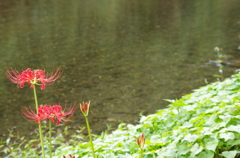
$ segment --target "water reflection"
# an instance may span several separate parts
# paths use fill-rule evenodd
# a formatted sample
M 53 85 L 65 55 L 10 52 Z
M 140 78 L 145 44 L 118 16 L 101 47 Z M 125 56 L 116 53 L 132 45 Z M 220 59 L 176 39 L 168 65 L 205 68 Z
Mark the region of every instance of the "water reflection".
M 137 1 L 131 0 L 127 1 L 119 0 L 88 1 L 68 0 L 19 1 L 11 0 L 6 1 L 0 0 L 0 33 L 1 73 L 0 80 L 1 84 L 0 91 L 1 95 L 0 102 L 0 120 L 2 128 L 0 134 L 7 133 L 7 129 L 17 126 L 21 132 L 33 130 L 36 125 L 25 120 L 20 111 L 22 107 L 34 104 L 32 90 L 27 88 L 19 89 L 5 77 L 5 67 L 12 67 L 17 69 L 36 68 L 48 70 L 53 70 L 61 66 L 64 72 L 62 76 L 56 83 L 42 91 L 38 90 L 39 102 L 44 104 L 81 102 L 91 100 L 90 120 L 95 133 L 98 133 L 107 128 L 106 124 L 116 126 L 121 121 L 134 124 L 138 119 L 140 111 L 146 114 L 154 113 L 157 109 L 164 108 L 168 103 L 162 100 L 178 98 L 194 89 L 204 85 L 204 78 L 210 82 L 216 80 L 212 77 L 219 69 L 213 65 L 203 67 L 204 63 L 215 58 L 213 50 L 216 46 L 222 47 L 225 53 L 236 56 L 239 43 L 237 36 L 239 32 L 239 1 L 215 0 L 189 1 L 185 0 L 173 1 L 153 0 L 149 1 L 141 0 Z M 84 120 L 79 109 L 75 115 L 72 125 L 84 125 Z M 224 70 L 225 76 L 232 74 L 233 68 L 227 66 Z

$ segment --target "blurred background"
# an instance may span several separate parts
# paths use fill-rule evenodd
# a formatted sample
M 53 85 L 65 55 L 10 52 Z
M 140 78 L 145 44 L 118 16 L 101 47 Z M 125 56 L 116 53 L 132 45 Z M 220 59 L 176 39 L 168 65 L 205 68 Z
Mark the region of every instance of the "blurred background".
M 99 134 L 110 125 L 114 130 L 120 122 L 136 124 L 141 114 L 146 115 L 154 113 L 159 109 L 165 108 L 169 103 L 162 99 L 177 99 L 197 88 L 206 85 L 205 81 L 212 82 L 218 81 L 212 76 L 218 73 L 219 67 L 214 63 L 217 58 L 217 53 L 213 51 L 215 47 L 219 47 L 221 53 L 225 54 L 223 73 L 225 78 L 231 76 L 239 66 L 240 52 L 239 48 L 240 42 L 238 36 L 240 32 L 240 0 L 203 0 L 199 1 L 185 0 L 69 0 L 0 0 L 0 84 L 0 120 L 1 126 L 0 137 L 7 136 L 9 128 L 16 126 L 21 135 L 27 135 L 37 127 L 36 123 L 27 121 L 22 114 L 20 110 L 27 106 L 34 107 L 33 90 L 26 85 L 23 89 L 16 88 L 16 84 L 9 81 L 5 74 L 7 68 L 13 68 L 21 71 L 28 68 L 37 69 L 43 69 L 50 72 L 60 67 L 63 71 L 62 76 L 52 85 L 43 90 L 37 87 L 38 98 L 39 104 L 51 104 L 70 105 L 74 103 L 78 104 L 84 101 L 91 101 L 89 117 L 91 126 L 94 134 Z M 65 125 L 78 126 L 85 126 L 85 119 L 78 108 L 72 121 Z

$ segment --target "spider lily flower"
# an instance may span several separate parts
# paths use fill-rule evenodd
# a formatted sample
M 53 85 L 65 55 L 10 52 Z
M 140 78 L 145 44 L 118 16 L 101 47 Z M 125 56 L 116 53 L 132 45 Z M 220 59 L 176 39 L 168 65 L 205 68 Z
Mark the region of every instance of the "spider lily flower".
M 48 116 L 46 114 L 42 113 L 41 112 L 37 114 L 38 113 L 35 113 L 31 108 L 27 109 L 26 107 L 25 112 L 23 109 L 22 112 L 25 116 L 25 117 L 30 118 L 30 122 L 32 118 L 33 121 L 35 121 L 39 124 L 37 125 L 41 125 L 41 122 L 39 121 L 42 121 L 46 119 L 47 119 Z M 42 110 L 41 109 L 41 107 L 37 107 L 39 108 L 38 111 Z
M 56 122 L 56 125 L 58 125 L 62 122 L 64 123 L 70 120 L 70 119 L 73 115 L 75 110 L 76 110 L 76 106 L 74 105 L 69 108 L 67 112 L 64 112 L 64 111 L 60 105 L 55 105 L 51 106 L 49 105 L 45 105 L 43 106 L 39 106 L 38 108 L 38 112 L 37 114 L 31 109 L 22 110 L 22 112 L 26 117 L 34 120 L 40 125 L 41 125 L 41 121 L 48 119 L 49 119 L 53 122 L 57 121 Z M 67 117 L 65 116 L 70 115 Z
M 136 138 L 137 143 L 141 150 L 143 149 L 145 142 L 145 138 L 143 134 L 141 134 L 140 137 Z
M 60 105 L 53 105 L 52 107 L 52 111 L 48 118 L 52 120 L 53 123 L 56 119 L 56 125 L 58 125 L 62 122 L 64 123 L 70 120 L 72 117 L 76 109 L 76 106 L 74 105 L 70 107 L 66 112 L 64 108 L 64 111 Z M 70 115 L 67 117 L 65 116 Z
M 89 102 L 85 102 L 84 104 L 84 101 L 81 105 L 80 103 L 80 108 L 84 116 L 88 116 L 89 109 L 90 105 L 90 100 Z
M 11 82 L 16 83 L 18 88 L 23 88 L 25 83 L 27 82 L 30 86 L 30 88 L 33 88 L 33 85 L 40 85 L 41 90 L 44 90 L 46 86 L 48 86 L 50 85 L 61 76 L 62 72 L 61 73 L 60 68 L 52 72 L 51 71 L 50 77 L 47 77 L 46 71 L 38 69 L 33 70 L 29 68 L 21 72 L 18 71 L 11 68 L 9 71 L 7 68 L 6 75 Z

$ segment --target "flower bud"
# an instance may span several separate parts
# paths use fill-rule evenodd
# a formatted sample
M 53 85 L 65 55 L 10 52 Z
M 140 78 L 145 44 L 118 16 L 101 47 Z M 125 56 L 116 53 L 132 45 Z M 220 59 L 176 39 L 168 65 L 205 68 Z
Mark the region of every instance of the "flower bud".
M 142 149 L 143 149 L 145 142 L 145 138 L 143 134 L 141 134 L 141 136 L 137 138 L 136 139 L 137 143 L 141 150 Z
M 84 101 L 81 105 L 80 103 L 80 108 L 84 116 L 88 116 L 89 109 L 90 105 L 90 100 L 89 102 L 85 102 L 84 104 Z

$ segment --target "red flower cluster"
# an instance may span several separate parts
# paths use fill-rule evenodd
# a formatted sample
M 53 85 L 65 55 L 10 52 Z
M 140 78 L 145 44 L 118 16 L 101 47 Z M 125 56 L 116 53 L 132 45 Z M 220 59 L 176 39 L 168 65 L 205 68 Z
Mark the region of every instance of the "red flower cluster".
M 41 124 L 40 120 L 41 121 L 48 119 L 52 120 L 52 122 L 55 122 L 56 120 L 56 125 L 59 125 L 61 121 L 62 123 L 69 121 L 70 119 L 73 115 L 75 110 L 76 110 L 76 106 L 74 104 L 72 107 L 71 106 L 67 112 L 64 112 L 64 111 L 60 105 L 55 105 L 51 106 L 49 105 L 45 105 L 43 106 L 39 106 L 38 108 L 38 112 L 37 114 L 31 109 L 22 110 L 22 112 L 26 117 L 35 120 L 40 126 Z M 69 115 L 66 119 L 65 115 L 66 116 Z
M 6 75 L 10 81 L 14 82 L 12 83 L 17 83 L 17 87 L 19 88 L 23 88 L 24 87 L 24 83 L 27 82 L 30 86 L 31 84 L 30 88 L 33 88 L 33 85 L 38 84 L 36 85 L 41 85 L 41 90 L 45 89 L 46 86 L 50 85 L 61 76 L 62 72 L 61 72 L 59 67 L 56 71 L 52 72 L 49 78 L 47 78 L 47 75 L 46 75 L 44 70 L 36 69 L 37 70 L 32 70 L 29 68 L 21 72 L 14 70 L 11 67 L 11 71 L 10 71 L 7 69 Z

